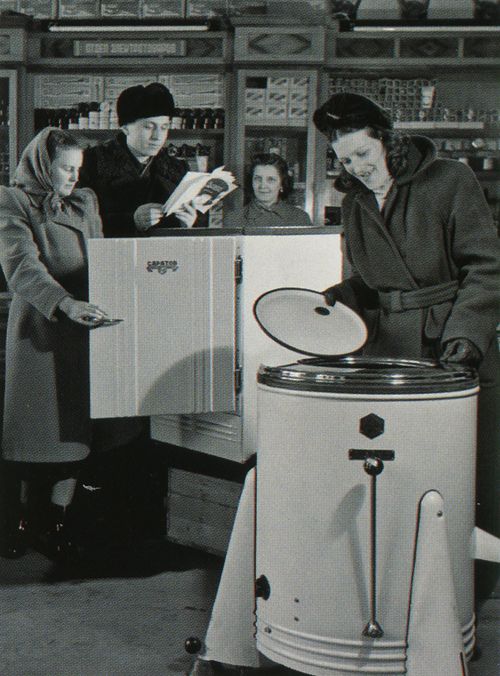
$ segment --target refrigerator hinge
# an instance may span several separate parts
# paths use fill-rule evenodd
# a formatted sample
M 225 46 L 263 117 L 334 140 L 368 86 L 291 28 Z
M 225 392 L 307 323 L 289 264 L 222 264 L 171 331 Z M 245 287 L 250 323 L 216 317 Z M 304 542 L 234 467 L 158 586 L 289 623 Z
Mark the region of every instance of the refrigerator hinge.
M 243 262 L 242 256 L 238 255 L 235 259 L 234 264 L 234 270 L 235 280 L 236 284 L 240 284 L 242 280 L 242 276 Z
M 238 394 L 240 393 L 242 386 L 242 367 L 239 365 L 237 365 L 234 370 L 234 383 L 235 393 Z

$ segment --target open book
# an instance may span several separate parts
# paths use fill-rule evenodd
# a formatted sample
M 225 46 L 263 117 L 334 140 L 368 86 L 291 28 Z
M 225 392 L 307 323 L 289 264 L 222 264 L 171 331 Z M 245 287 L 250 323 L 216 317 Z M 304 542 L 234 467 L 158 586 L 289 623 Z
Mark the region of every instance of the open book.
M 167 216 L 177 211 L 181 210 L 184 205 L 192 201 L 196 209 L 202 213 L 205 213 L 213 206 L 227 195 L 238 187 L 235 178 L 231 172 L 224 170 L 223 166 L 215 169 L 211 172 L 200 172 L 188 171 L 184 176 L 181 181 L 165 203 L 163 207 L 164 214 Z

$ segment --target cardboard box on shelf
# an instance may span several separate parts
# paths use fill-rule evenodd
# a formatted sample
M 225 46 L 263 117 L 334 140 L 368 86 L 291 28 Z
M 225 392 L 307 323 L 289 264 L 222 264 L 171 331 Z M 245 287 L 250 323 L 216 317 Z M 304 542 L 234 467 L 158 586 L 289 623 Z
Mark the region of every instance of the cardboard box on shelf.
M 184 16 L 185 8 L 184 0 L 142 0 L 140 7 L 140 14 L 142 18 L 178 17 L 180 18 Z
M 264 115 L 266 106 L 266 89 L 250 88 L 245 89 L 245 119 L 249 122 L 261 119 Z
M 0 12 L 3 11 L 19 11 L 19 9 L 18 0 L 0 0 Z
M 265 111 L 264 116 L 270 119 L 285 119 L 287 115 L 288 99 L 288 89 L 268 88 L 266 95 Z
M 227 5 L 226 0 L 186 0 L 186 17 L 208 17 L 215 16 L 227 13 Z
M 101 16 L 107 18 L 121 17 L 138 18 L 140 14 L 140 7 L 139 0 L 101 0 Z
M 57 13 L 57 2 L 54 0 L 19 0 L 19 11 L 23 13 L 40 19 L 47 18 L 55 18 Z
M 80 0 L 76 3 L 75 0 L 58 0 L 58 14 L 59 18 L 94 18 L 99 17 L 100 13 L 99 0 Z

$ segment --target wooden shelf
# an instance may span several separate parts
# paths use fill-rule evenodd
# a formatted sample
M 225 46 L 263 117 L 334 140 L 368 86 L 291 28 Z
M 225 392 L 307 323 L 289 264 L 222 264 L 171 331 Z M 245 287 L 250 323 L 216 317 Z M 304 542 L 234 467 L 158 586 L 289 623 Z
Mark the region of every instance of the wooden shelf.
M 199 138 L 206 139 L 215 139 L 222 138 L 224 134 L 224 129 L 171 129 L 168 135 L 168 139 L 176 139 L 180 138 L 193 139 Z M 119 133 L 120 129 L 71 129 L 69 130 L 76 138 L 87 139 L 92 139 L 103 140 L 111 138 L 115 136 Z
M 286 120 L 276 120 L 264 119 L 260 121 L 245 122 L 245 126 L 249 129 L 259 129 L 266 130 L 279 128 L 285 130 L 290 130 L 307 131 L 307 125 L 304 121 Z
M 486 129 L 486 123 L 481 121 L 459 121 L 455 122 L 445 121 L 404 121 L 400 122 L 394 122 L 394 129 L 413 130 L 438 130 L 445 133 L 449 131 L 459 131 L 482 130 Z

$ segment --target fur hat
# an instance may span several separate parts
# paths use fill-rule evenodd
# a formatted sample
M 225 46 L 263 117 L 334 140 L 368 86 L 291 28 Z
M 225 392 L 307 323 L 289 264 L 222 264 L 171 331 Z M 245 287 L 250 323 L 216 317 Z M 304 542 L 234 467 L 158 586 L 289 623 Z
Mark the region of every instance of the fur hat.
M 387 111 L 370 99 L 362 95 L 349 92 L 342 92 L 333 95 L 319 108 L 315 112 L 313 118 L 314 123 L 320 132 L 330 138 L 332 131 L 340 128 L 351 127 L 355 129 L 360 129 L 370 126 L 385 129 L 392 129 L 392 121 Z
M 117 110 L 119 125 L 122 126 L 140 119 L 159 116 L 173 116 L 175 105 L 171 92 L 162 83 L 152 83 L 146 86 L 139 85 L 128 88 L 121 92 L 117 101 Z

